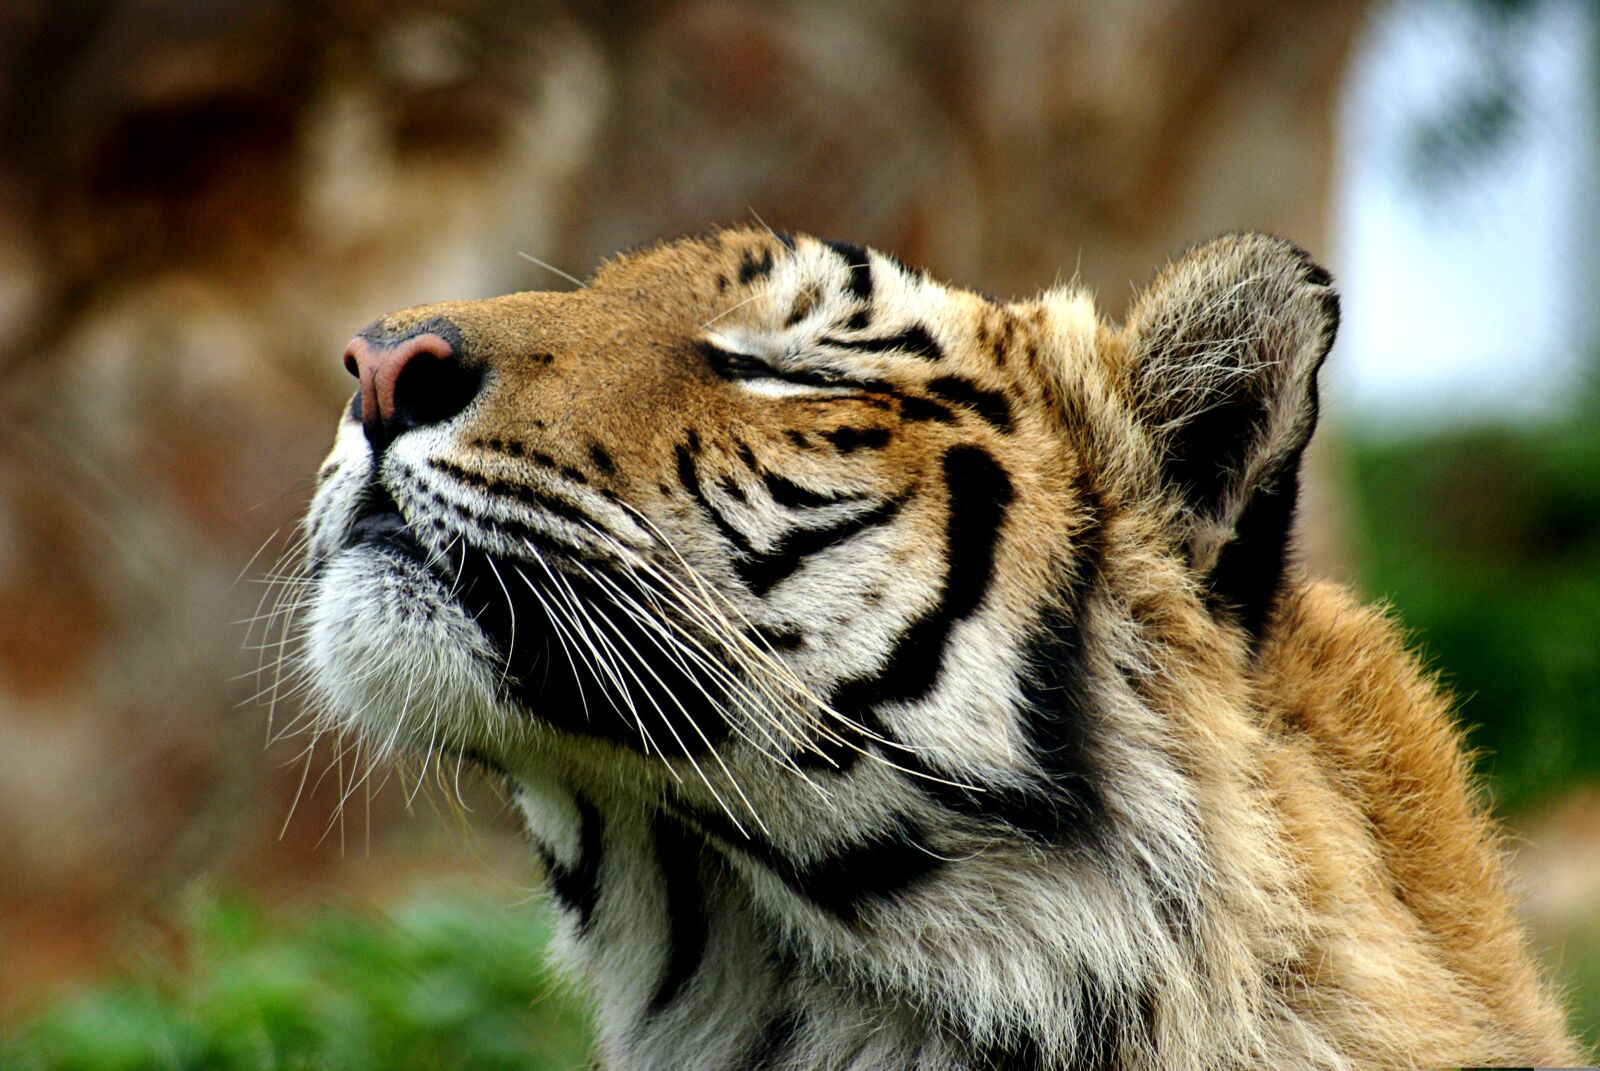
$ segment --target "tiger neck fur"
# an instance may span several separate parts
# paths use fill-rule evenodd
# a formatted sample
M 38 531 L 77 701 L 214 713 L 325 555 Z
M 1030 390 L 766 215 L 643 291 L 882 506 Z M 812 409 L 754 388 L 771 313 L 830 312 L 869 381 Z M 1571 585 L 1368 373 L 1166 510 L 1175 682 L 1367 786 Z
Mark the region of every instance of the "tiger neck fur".
M 780 791 L 750 800 L 764 829 L 689 795 L 687 785 L 621 791 L 614 755 L 562 765 L 545 757 L 513 782 L 513 792 L 538 847 L 565 924 L 560 954 L 594 993 L 602 1049 L 613 1068 L 926 1069 L 1255 1066 L 1293 1052 L 1305 1067 L 1345 1067 L 1282 1000 L 1272 979 L 1303 945 L 1285 871 L 1260 846 L 1275 840 L 1266 805 L 1240 762 L 1242 740 L 1213 740 L 1208 775 L 1193 776 L 1154 706 L 1178 685 L 1158 671 L 1135 683 L 1109 647 L 1088 657 L 1084 686 L 1129 725 L 1098 759 L 1130 771 L 1099 805 L 1108 827 L 1050 843 L 994 820 L 952 823 L 948 807 L 888 763 L 860 762 L 834 791 L 850 807 L 849 840 L 831 841 Z M 1242 710 L 1249 697 L 1223 687 L 1199 697 L 1190 678 L 1186 700 Z M 935 697 L 886 726 L 987 712 L 939 709 Z M 1197 661 L 1247 657 L 1242 650 L 1209 649 L 1196 632 L 1184 657 Z M 1101 596 L 1092 602 L 1109 634 L 1120 609 Z M 1021 694 L 993 680 L 956 694 Z M 1150 639 L 1123 628 L 1127 662 Z M 1240 864 L 1225 874 L 1206 862 L 1221 852 Z M 1221 810 L 1232 812 L 1226 832 L 1206 820 Z

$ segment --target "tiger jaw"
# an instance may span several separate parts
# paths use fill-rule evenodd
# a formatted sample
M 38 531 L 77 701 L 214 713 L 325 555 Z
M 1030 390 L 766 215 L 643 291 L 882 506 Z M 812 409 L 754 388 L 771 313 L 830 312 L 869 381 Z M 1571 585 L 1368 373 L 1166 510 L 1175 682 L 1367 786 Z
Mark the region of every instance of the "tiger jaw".
M 495 653 L 486 636 L 452 594 L 446 561 L 423 547 L 385 493 L 365 487 L 366 459 L 348 458 L 325 477 L 310 514 L 312 594 L 308 607 L 305 654 L 323 720 L 342 730 L 356 730 L 383 750 L 429 750 L 444 742 L 463 744 L 501 736 L 508 718 L 497 697 L 493 671 Z
M 646 553 L 623 542 L 630 532 L 582 541 L 581 532 L 528 528 L 515 518 L 497 515 L 491 495 L 479 494 L 493 464 L 441 437 L 395 444 L 374 463 L 370 449 L 347 421 L 310 513 L 313 583 L 307 646 L 311 672 L 332 722 L 390 746 L 430 751 L 442 746 L 469 752 L 501 766 L 519 762 L 518 750 L 547 732 L 604 741 L 670 764 L 713 752 L 733 758 L 740 740 L 780 762 L 811 733 L 801 687 L 772 650 L 794 640 L 757 630 L 715 594 L 673 553 Z M 772 679 L 753 683 L 730 667 L 755 660 Z M 661 539 L 638 524 L 632 535 L 642 542 Z

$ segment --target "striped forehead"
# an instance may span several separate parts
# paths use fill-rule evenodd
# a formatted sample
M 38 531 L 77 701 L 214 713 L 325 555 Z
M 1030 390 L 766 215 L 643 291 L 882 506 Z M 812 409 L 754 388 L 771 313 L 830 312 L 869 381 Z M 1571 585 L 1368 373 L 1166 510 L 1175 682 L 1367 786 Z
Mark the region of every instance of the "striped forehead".
M 886 254 L 853 244 L 801 236 L 790 239 L 793 246 L 742 253 L 736 279 L 749 290 L 728 288 L 731 306 L 705 326 L 713 343 L 744 353 L 790 360 L 821 353 L 847 355 L 889 370 L 907 360 L 944 364 L 967 348 L 957 344 L 960 323 L 970 320 L 972 306 L 987 304 L 979 297 L 943 286 Z

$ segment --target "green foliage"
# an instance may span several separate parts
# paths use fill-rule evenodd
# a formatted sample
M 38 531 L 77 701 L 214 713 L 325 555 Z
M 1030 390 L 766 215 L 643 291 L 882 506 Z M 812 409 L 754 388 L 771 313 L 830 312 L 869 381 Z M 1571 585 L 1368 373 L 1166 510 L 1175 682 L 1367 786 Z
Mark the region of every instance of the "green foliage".
M 583 1014 L 541 965 L 548 924 L 536 909 L 508 909 L 477 898 L 433 897 L 414 900 L 382 919 L 343 911 L 324 911 L 296 926 L 273 925 L 241 902 L 198 896 L 190 908 L 185 951 L 175 962 L 152 963 L 135 978 L 94 989 L 52 1006 L 0 1047 L 0 1066 L 10 1071 L 141 1071 L 154 1068 L 214 1071 L 423 1071 L 493 1069 L 512 1071 L 573 1071 L 586 1066 L 588 1043 Z
M 1600 1051 L 1600 928 L 1585 930 L 1578 930 L 1561 935 L 1561 954 L 1555 965 L 1556 980 L 1567 1001 L 1572 1025 L 1591 1053 Z
M 1600 781 L 1600 420 L 1524 429 L 1469 429 L 1446 432 L 1422 441 L 1353 445 L 1361 562 L 1369 591 L 1391 600 L 1462 701 L 1461 712 L 1501 810 L 1521 810 L 1578 783 Z

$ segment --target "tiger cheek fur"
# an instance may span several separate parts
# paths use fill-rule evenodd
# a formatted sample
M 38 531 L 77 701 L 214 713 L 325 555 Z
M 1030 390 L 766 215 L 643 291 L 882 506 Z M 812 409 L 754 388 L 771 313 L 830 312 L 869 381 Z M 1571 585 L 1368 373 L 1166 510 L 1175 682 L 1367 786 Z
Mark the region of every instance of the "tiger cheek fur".
M 661 246 L 606 264 L 585 289 L 424 306 L 382 318 L 353 339 L 345 361 L 359 383 L 311 505 L 306 663 L 327 722 L 389 747 L 456 755 L 499 776 L 524 817 L 564 923 L 560 953 L 593 992 L 603 1061 L 615 1068 L 1391 1067 L 1576 1060 L 1528 957 L 1503 887 L 1494 832 L 1474 805 L 1449 712 L 1380 616 L 1295 573 L 1288 552 L 1300 457 L 1316 421 L 1316 378 L 1338 320 L 1330 278 L 1293 245 L 1258 235 L 1232 235 L 1193 249 L 1154 281 L 1119 329 L 1100 320 L 1087 295 L 1064 289 L 1009 305 L 951 288 L 860 246 L 732 230 Z

